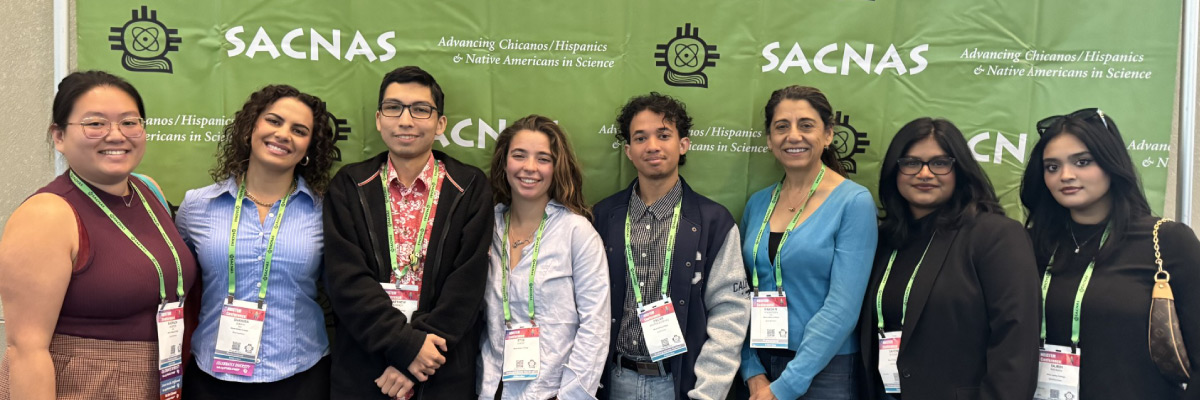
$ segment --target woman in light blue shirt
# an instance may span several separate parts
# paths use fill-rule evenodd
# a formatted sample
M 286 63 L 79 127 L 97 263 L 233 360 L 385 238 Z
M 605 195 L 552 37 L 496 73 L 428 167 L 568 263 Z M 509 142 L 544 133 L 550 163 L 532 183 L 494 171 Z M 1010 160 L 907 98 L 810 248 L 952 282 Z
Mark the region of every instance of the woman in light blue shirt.
M 564 132 L 549 118 L 533 114 L 515 122 L 499 135 L 490 173 L 496 215 L 486 296 L 486 328 L 481 340 L 479 399 L 594 399 L 608 350 L 610 330 L 609 285 L 606 260 L 601 239 L 589 221 L 591 215 L 583 198 L 581 172 Z
M 322 307 L 317 302 L 323 243 L 321 196 L 327 185 L 335 153 L 332 130 L 324 101 L 289 86 L 271 85 L 254 93 L 224 130 L 216 167 L 211 172 L 216 184 L 188 191 L 175 219 L 182 236 L 198 257 L 203 280 L 200 319 L 190 346 L 195 359 L 185 375 L 183 394 L 189 399 L 329 399 L 329 345 Z
M 749 337 L 743 349 L 741 372 L 748 386 L 750 399 L 857 399 L 857 341 L 852 339 L 868 279 L 877 240 L 876 209 L 868 189 L 845 178 L 840 162 L 829 146 L 833 138 L 833 110 L 823 93 L 812 87 L 791 86 L 775 91 L 765 107 L 767 145 L 786 172 L 782 180 L 750 196 L 741 222 L 743 254 L 752 289 L 752 315 Z M 770 315 L 770 304 L 786 304 L 786 318 L 759 318 L 757 314 Z M 786 302 L 771 298 L 783 296 Z

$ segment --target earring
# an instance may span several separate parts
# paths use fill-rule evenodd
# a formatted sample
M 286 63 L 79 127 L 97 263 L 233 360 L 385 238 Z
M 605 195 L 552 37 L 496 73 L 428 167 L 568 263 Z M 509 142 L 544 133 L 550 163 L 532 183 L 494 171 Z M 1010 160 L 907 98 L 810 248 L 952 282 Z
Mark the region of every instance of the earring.
M 302 162 L 298 165 L 302 166 L 306 166 L 308 165 L 310 160 L 309 158 L 310 157 L 306 155 L 302 160 Z

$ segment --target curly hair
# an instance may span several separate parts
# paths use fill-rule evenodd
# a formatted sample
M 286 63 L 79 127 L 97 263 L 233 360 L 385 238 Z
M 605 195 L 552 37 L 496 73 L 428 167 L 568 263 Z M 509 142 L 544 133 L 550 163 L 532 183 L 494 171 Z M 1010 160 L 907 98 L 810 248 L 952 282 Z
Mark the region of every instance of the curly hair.
M 680 101 L 668 95 L 661 94 L 657 92 L 650 93 L 632 98 L 622 107 L 616 120 L 616 124 L 618 128 L 618 137 L 624 144 L 629 144 L 632 132 L 630 126 L 634 117 L 640 112 L 648 110 L 654 113 L 663 115 L 665 121 L 674 124 L 681 139 L 689 136 L 692 125 L 692 119 L 687 113 L 685 105 Z M 678 165 L 684 165 L 686 161 L 686 154 L 680 154 Z
M 316 96 L 304 93 L 293 87 L 286 85 L 269 85 L 253 93 L 231 121 L 223 130 L 224 135 L 218 146 L 216 166 L 209 173 L 216 182 L 232 177 L 240 179 L 245 175 L 251 154 L 251 137 L 258 120 L 266 109 L 281 98 L 294 98 L 303 103 L 313 112 L 312 138 L 305 156 L 310 160 L 296 165 L 295 174 L 304 178 L 310 188 L 319 195 L 323 194 L 330 180 L 330 170 L 335 160 L 336 154 L 335 140 L 331 120 L 326 108 L 326 103 Z
M 583 194 L 582 175 L 579 164 L 568 141 L 566 133 L 550 118 L 534 114 L 520 119 L 502 131 L 496 139 L 496 149 L 492 157 L 489 178 L 495 203 L 510 205 L 512 198 L 511 191 L 506 175 L 506 165 L 511 142 L 518 132 L 528 130 L 544 134 L 549 138 L 553 167 L 552 179 L 549 191 L 549 196 L 563 205 L 573 212 L 591 220 L 592 216 Z

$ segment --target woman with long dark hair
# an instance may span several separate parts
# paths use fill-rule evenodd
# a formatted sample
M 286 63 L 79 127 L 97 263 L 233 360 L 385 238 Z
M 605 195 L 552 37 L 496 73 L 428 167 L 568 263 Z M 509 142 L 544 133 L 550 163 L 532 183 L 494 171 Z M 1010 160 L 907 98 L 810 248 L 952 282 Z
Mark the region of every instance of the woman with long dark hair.
M 974 158 L 960 130 L 950 121 L 925 117 L 911 121 L 896 133 L 884 157 L 878 191 L 882 205 L 879 244 L 859 326 L 868 398 L 991 399 L 1027 400 L 1032 395 L 1035 383 L 1038 319 L 1037 278 L 1032 245 L 1020 223 L 1005 217 L 989 180 Z
M 1053 392 L 1084 399 L 1179 399 L 1200 396 L 1194 363 L 1179 374 L 1164 374 L 1148 347 L 1148 335 L 1160 330 L 1151 326 L 1151 296 L 1157 280 L 1168 277 L 1173 289 L 1182 341 L 1189 346 L 1183 356 L 1195 362 L 1200 353 L 1200 242 L 1189 227 L 1175 222 L 1164 222 L 1153 216 L 1115 121 L 1099 109 L 1091 108 L 1044 119 L 1036 125 L 1041 136 L 1034 148 L 1021 186 L 1021 201 L 1029 213 L 1025 224 L 1032 238 L 1043 281 L 1042 371 L 1068 370 L 1068 378 L 1044 382 L 1040 378 L 1035 399 L 1053 398 Z M 1156 264 L 1156 256 L 1162 259 L 1161 270 Z
M 330 178 L 329 169 L 335 158 L 334 137 L 324 101 L 286 85 L 271 85 L 254 92 L 225 128 L 212 176 L 217 183 L 187 192 L 176 221 L 183 238 L 195 252 L 204 282 L 199 325 L 190 350 L 195 356 L 183 385 L 187 399 L 329 399 L 329 344 L 323 310 L 317 300 L 323 253 L 322 196 Z
M 852 339 L 876 244 L 875 206 L 867 189 L 844 177 L 842 166 L 831 148 L 834 122 L 832 107 L 820 89 L 791 85 L 773 92 L 764 109 L 767 145 L 786 172 L 780 181 L 750 196 L 741 223 L 744 262 L 751 278 L 752 308 L 749 339 L 743 347 L 741 373 L 748 387 L 750 399 L 854 399 L 857 391 L 858 342 Z

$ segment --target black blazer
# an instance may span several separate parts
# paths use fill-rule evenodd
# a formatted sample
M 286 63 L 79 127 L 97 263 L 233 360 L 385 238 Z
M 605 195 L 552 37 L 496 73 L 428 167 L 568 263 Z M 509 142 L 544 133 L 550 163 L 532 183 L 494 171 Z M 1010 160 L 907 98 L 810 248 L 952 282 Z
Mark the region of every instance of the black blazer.
M 1040 283 L 1031 241 L 1020 223 L 1001 215 L 987 213 L 976 216 L 974 222 L 955 230 L 938 229 L 912 287 L 898 360 L 902 395 L 905 400 L 948 399 L 1031 399 L 1036 386 L 1040 325 Z M 888 259 L 894 248 L 880 242 L 860 319 L 859 334 L 865 373 L 866 399 L 878 399 L 883 389 L 878 370 L 878 335 L 875 297 Z

